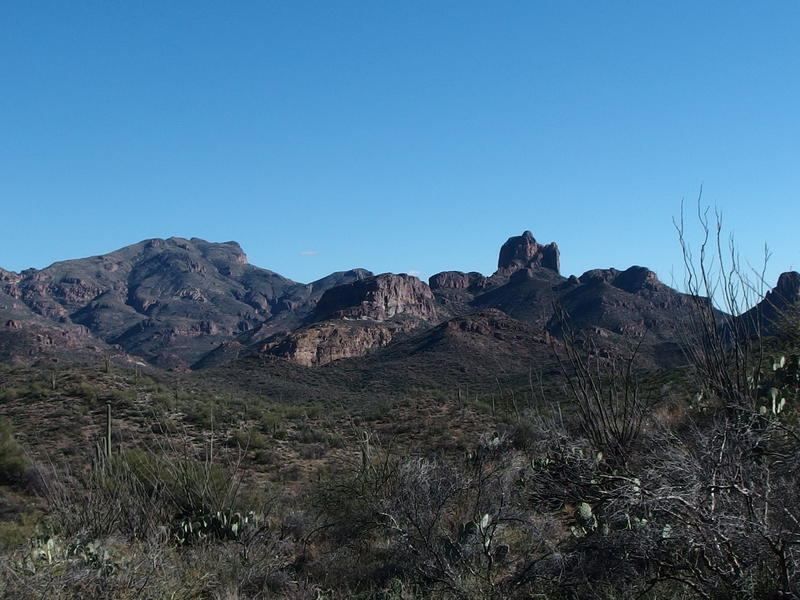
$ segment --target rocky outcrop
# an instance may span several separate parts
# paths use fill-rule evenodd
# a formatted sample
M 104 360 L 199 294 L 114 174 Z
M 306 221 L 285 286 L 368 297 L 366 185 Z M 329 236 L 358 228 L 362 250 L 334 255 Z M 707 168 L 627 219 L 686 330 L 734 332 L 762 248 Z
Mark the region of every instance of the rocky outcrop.
M 407 275 L 382 274 L 361 279 L 329 289 L 321 297 L 312 316 L 312 323 L 283 337 L 269 340 L 261 346 L 261 352 L 279 356 L 301 365 L 314 366 L 326 364 L 340 359 L 362 356 L 372 349 L 387 345 L 400 333 L 407 332 L 436 319 L 435 299 L 429 287 L 415 277 Z
M 739 317 L 746 327 L 750 328 L 754 334 L 767 335 L 775 335 L 781 333 L 782 322 L 787 315 L 794 321 L 800 309 L 800 273 L 793 271 L 781 273 L 775 287 L 767 293 L 762 301 Z
M 558 247 L 555 243 L 544 245 L 538 244 L 530 231 L 525 231 L 522 235 L 510 237 L 501 247 L 498 262 L 498 274 L 509 275 L 520 269 L 531 267 L 538 267 L 548 269 L 560 274 L 560 253 Z
M 256 330 L 264 337 L 299 327 L 313 310 L 317 301 L 328 288 L 348 283 L 372 275 L 368 271 L 356 270 L 336 273 L 310 284 L 297 283 L 268 270 L 249 265 L 245 254 L 236 242 L 213 243 L 197 238 L 174 238 L 149 239 L 104 255 L 55 263 L 43 270 L 29 269 L 18 274 L 0 269 L 0 322 L 11 319 L 22 324 L 53 325 L 71 331 L 70 326 L 84 326 L 101 342 L 122 345 L 127 352 L 141 356 L 155 364 L 182 366 L 195 364 L 225 341 L 233 341 L 244 333 Z
M 15 284 L 20 280 L 21 276 L 15 272 L 7 271 L 1 268 L 0 269 L 0 286 L 6 284 L 11 285 Z
M 617 288 L 632 294 L 648 291 L 658 291 L 664 288 L 663 284 L 659 281 L 655 273 L 645 267 L 637 266 L 631 266 L 623 272 L 613 268 L 605 269 L 595 269 L 586 272 L 577 279 L 581 284 L 589 284 L 599 282 L 605 282 Z
M 800 273 L 794 271 L 782 273 L 779 277 L 776 287 L 766 295 L 765 300 L 774 305 L 786 304 L 784 305 L 794 304 L 800 301 Z
M 497 271 L 488 278 L 476 272 L 443 271 L 432 276 L 428 286 L 413 275 L 373 274 L 360 268 L 338 272 L 306 285 L 249 264 L 245 254 L 236 242 L 213 243 L 195 238 L 152 239 L 100 256 L 56 263 L 43 270 L 30 269 L 17 273 L 0 269 L 0 349 L 5 355 L 55 353 L 65 348 L 74 356 L 83 348 L 102 348 L 104 353 L 116 345 L 157 365 L 172 368 L 198 368 L 221 364 L 260 350 L 310 367 L 365 354 L 367 363 L 384 354 L 370 351 L 392 344 L 385 352 L 396 356 L 434 346 L 454 355 L 471 344 L 486 356 L 502 357 L 503 363 L 517 359 L 528 345 L 563 335 L 563 325 L 556 316 L 555 305 L 567 311 L 571 330 L 595 336 L 610 349 L 629 347 L 631 338 L 643 339 L 642 352 L 656 358 L 677 344 L 687 327 L 691 300 L 659 281 L 655 273 L 644 267 L 590 270 L 578 277 L 563 278 L 559 272 L 559 250 L 555 243 L 540 245 L 529 231 L 508 239 L 500 248 Z M 800 272 L 783 273 L 776 286 L 751 314 L 766 323 L 776 322 L 785 308 L 800 302 Z
M 417 278 L 407 275 L 381 274 L 327 290 L 322 296 L 317 304 L 313 317 L 314 322 L 330 319 L 365 319 L 380 322 L 402 315 L 433 322 L 436 318 L 435 299 L 429 287 Z
M 432 291 L 443 289 L 462 290 L 477 292 L 485 287 L 487 278 L 481 274 L 476 272 L 445 271 L 435 274 L 429 278 L 429 286 Z
M 65 358 L 76 360 L 91 360 L 102 354 L 117 351 L 92 336 L 86 328 L 67 323 L 60 325 L 55 323 L 45 324 L 37 320 L 21 320 L 9 319 L 0 321 L 0 360 L 16 364 L 30 364 L 43 359 L 54 360 Z
M 441 325 L 449 330 L 485 336 L 492 336 L 500 340 L 504 331 L 516 330 L 520 330 L 524 329 L 524 325 L 520 322 L 513 319 L 503 312 L 496 309 L 486 309 L 466 316 L 452 319 Z M 547 334 L 543 333 L 539 339 L 543 341 L 547 339 Z
M 391 342 L 397 334 L 415 328 L 418 323 L 408 320 L 380 323 L 375 322 L 341 321 L 337 320 L 318 323 L 294 332 L 281 340 L 266 343 L 260 351 L 285 358 L 297 364 L 308 366 L 320 366 L 341 359 L 362 356 L 372 349 L 384 346 Z

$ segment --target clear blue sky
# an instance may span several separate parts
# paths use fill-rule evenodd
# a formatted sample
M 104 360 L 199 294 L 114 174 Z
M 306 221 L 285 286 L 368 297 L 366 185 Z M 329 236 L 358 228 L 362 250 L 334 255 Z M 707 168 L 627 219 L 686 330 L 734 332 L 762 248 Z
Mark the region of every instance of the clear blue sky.
M 240 242 L 253 263 L 303 282 L 358 265 L 380 273 L 419 271 L 424 278 L 442 269 L 493 271 L 501 242 L 529 228 L 541 242 L 558 241 L 566 275 L 597 267 L 646 265 L 669 283 L 671 268 L 680 276 L 680 256 L 672 223 L 683 197 L 692 204 L 702 183 L 706 202 L 719 206 L 745 257 L 757 262 L 765 241 L 773 251 L 768 278 L 800 265 L 800 1 L 740 2 L 399 1 L 159 2 L 155 1 L 6 1 L 0 8 L 0 266 L 12 270 L 101 253 L 150 237 L 180 236 Z

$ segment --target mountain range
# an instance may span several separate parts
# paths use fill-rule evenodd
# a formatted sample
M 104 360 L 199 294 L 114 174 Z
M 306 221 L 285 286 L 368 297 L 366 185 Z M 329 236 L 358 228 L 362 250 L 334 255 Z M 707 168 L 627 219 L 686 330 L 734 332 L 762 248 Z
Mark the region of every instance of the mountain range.
M 446 339 L 454 351 L 467 350 L 475 337 L 482 338 L 481 351 L 513 357 L 521 349 L 562 337 L 564 327 L 593 334 L 598 352 L 613 352 L 641 342 L 640 354 L 649 365 L 670 365 L 681 361 L 680 342 L 686 331 L 690 298 L 659 281 L 655 273 L 644 267 L 593 269 L 579 276 L 562 276 L 558 245 L 538 243 L 530 231 L 509 238 L 500 248 L 497 270 L 489 276 L 474 272 L 444 271 L 431 276 L 427 283 L 408 274 L 375 274 L 361 268 L 337 272 L 309 284 L 298 283 L 269 270 L 251 265 L 237 242 L 214 243 L 195 238 L 149 239 L 104 255 L 58 262 L 42 270 L 30 269 L 17 273 L 0 269 L 0 360 L 20 362 L 48 356 L 72 358 L 115 355 L 165 368 L 196 369 L 227 363 L 248 355 L 276 357 L 310 368 L 349 358 L 379 359 L 383 356 L 418 353 Z M 800 273 L 784 273 L 762 303 L 768 316 L 781 306 L 800 300 Z

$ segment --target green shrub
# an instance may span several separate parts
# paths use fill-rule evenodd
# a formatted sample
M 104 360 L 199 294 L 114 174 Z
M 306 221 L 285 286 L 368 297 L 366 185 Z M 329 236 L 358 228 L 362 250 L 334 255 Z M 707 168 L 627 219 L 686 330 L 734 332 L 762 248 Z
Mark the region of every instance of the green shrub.
M 267 413 L 262 415 L 260 419 L 260 424 L 264 431 L 267 432 L 274 433 L 282 423 L 283 419 L 280 415 L 273 413 Z
M 36 529 L 34 517 L 29 514 L 22 515 L 18 520 L 9 522 L 0 522 L 0 551 L 8 551 L 23 546 L 27 541 L 33 537 Z
M 307 444 L 314 443 L 326 443 L 329 436 L 326 432 L 314 428 L 310 425 L 304 424 L 298 428 L 296 436 L 297 441 Z
M 247 449 L 254 450 L 266 448 L 269 444 L 267 436 L 255 430 L 247 429 L 238 429 L 233 432 L 229 441 L 230 445 L 239 447 L 243 449 Z
M 135 390 L 115 390 L 105 396 L 105 399 L 111 402 L 114 407 L 121 408 L 129 408 L 133 406 L 136 399 L 136 394 Z
M 154 412 L 161 414 L 167 412 L 171 412 L 175 410 L 177 404 L 173 394 L 166 392 L 154 392 L 151 398 L 151 406 Z
M 0 483 L 11 483 L 16 482 L 26 469 L 27 465 L 27 460 L 21 447 L 14 437 L 12 426 L 9 420 L 4 418 L 0 418 Z
M 292 405 L 284 405 L 279 409 L 285 419 L 290 420 L 297 420 L 302 419 L 306 417 L 306 412 L 304 406 Z
M 185 420 L 195 425 L 202 427 L 209 428 L 213 426 L 215 421 L 215 408 L 212 404 L 199 401 L 198 402 L 185 406 Z
M 4 387 L 0 392 L 0 401 L 5 401 L 16 400 L 23 394 L 17 387 Z
M 42 381 L 37 381 L 32 383 L 28 386 L 28 390 L 26 392 L 26 397 L 31 398 L 37 398 L 46 397 L 50 394 L 51 390 L 50 386 Z
M 215 528 L 229 523 L 235 513 L 248 514 L 250 507 L 242 506 L 238 498 L 241 479 L 237 464 L 220 461 L 211 445 L 206 449 L 205 456 L 197 456 L 185 447 L 181 448 L 176 444 L 156 450 L 129 450 L 96 463 L 95 467 L 85 474 L 54 473 L 45 495 L 49 506 L 48 522 L 54 534 L 83 539 L 95 539 L 111 535 L 120 535 L 133 539 L 143 540 L 165 535 L 174 543 L 187 543 L 194 534 L 183 526 L 213 522 Z
M 70 391 L 71 394 L 88 400 L 92 400 L 98 396 L 100 391 L 99 388 L 85 382 L 81 382 L 71 388 Z

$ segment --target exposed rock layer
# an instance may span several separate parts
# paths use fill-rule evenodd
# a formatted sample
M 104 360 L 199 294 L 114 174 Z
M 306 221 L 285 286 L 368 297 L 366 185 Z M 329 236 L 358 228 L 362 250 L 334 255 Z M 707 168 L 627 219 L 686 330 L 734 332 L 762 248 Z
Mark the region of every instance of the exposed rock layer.
M 269 342 L 262 347 L 261 351 L 285 358 L 304 366 L 320 366 L 344 358 L 362 356 L 370 350 L 389 344 L 397 334 L 417 327 L 418 323 L 409 320 L 385 322 L 332 320 L 314 324 L 296 331 L 279 341 Z
M 435 299 L 429 287 L 417 278 L 407 275 L 381 274 L 330 289 L 323 294 L 316 307 L 313 318 L 318 321 L 328 319 L 367 319 L 381 322 L 401 314 L 433 322 L 436 318 Z

